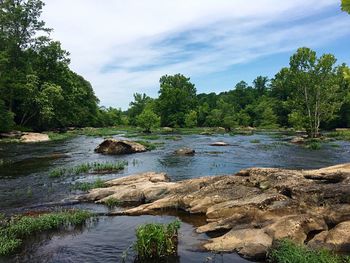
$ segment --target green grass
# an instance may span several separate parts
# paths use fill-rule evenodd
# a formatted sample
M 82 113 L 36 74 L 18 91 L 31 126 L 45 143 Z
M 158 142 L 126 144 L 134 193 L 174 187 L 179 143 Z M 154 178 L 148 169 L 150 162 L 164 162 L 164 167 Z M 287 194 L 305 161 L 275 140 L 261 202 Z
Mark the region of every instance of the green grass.
M 120 205 L 120 201 L 118 199 L 111 197 L 107 199 L 104 203 L 108 208 L 113 208 L 119 205 Z
M 128 163 L 126 161 L 123 161 L 119 162 L 114 162 L 116 163 L 108 162 L 104 162 L 84 163 L 73 167 L 67 168 L 64 167 L 55 169 L 50 172 L 49 177 L 53 178 L 57 178 L 70 175 L 78 175 L 84 173 L 110 173 L 119 171 L 123 170 Z
M 98 188 L 102 188 L 106 187 L 105 182 L 103 180 L 99 179 L 95 180 L 97 181 L 91 182 L 79 182 L 75 184 L 74 184 L 72 188 L 75 190 L 80 190 L 86 192 L 92 189 Z
M 25 216 L 16 218 L 12 218 L 6 225 L 0 228 L 0 256 L 10 255 L 20 248 L 26 238 L 38 233 L 50 230 L 56 230 L 62 227 L 72 225 L 80 225 L 84 223 L 89 218 L 93 216 L 90 212 L 78 210 L 73 211 L 59 212 L 47 214 L 43 214 L 35 217 L 31 216 Z
M 174 222 L 167 224 L 162 224 L 154 223 L 142 225 L 137 228 L 136 232 L 136 236 L 137 240 L 134 246 L 135 251 L 137 254 L 137 259 L 142 262 L 148 259 L 159 259 L 167 256 L 176 254 L 177 249 L 178 235 L 178 230 L 180 227 L 180 221 L 176 220 Z
M 251 140 L 250 143 L 252 143 L 257 144 L 261 142 L 259 139 L 253 139 L 255 140 Z
M 306 148 L 313 150 L 320 150 L 322 147 L 322 145 L 320 141 L 316 140 L 309 140 L 311 141 L 307 141 L 306 144 Z
M 160 139 L 160 136 L 158 135 L 144 135 L 140 136 L 141 139 L 148 140 L 156 140 Z
M 350 130 L 346 130 L 342 131 L 335 131 L 327 134 L 327 138 L 328 137 L 334 138 L 338 140 L 343 140 L 350 141 Z
M 154 150 L 163 145 L 165 143 L 159 142 L 154 142 L 154 143 L 147 141 L 137 140 L 136 142 L 143 145 L 144 146 L 145 146 L 148 151 Z
M 70 132 L 59 133 L 57 132 L 45 132 L 45 134 L 47 134 L 49 136 L 50 140 L 54 141 L 58 141 L 67 139 L 72 138 L 76 136 L 76 133 Z
M 350 257 L 344 257 L 336 255 L 329 251 L 325 250 L 312 250 L 303 245 L 298 245 L 289 240 L 281 240 L 276 243 L 273 247 L 269 253 L 268 258 L 268 262 L 277 263 L 350 263 Z
M 180 136 L 164 136 L 165 141 L 166 140 L 170 140 L 177 141 L 182 139 L 182 137 Z

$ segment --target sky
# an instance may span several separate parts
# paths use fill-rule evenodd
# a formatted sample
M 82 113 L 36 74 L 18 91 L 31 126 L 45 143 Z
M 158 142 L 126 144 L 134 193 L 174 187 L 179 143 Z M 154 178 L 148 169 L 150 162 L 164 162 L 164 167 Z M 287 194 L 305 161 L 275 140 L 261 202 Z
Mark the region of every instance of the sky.
M 126 109 L 135 92 L 144 93 L 152 97 L 157 97 L 159 88 L 159 80 L 162 75 L 180 73 L 191 78 L 197 89 L 197 93 L 219 92 L 233 89 L 236 83 L 243 80 L 250 84 L 256 76 L 261 75 L 272 78 L 281 68 L 288 65 L 290 56 L 300 47 L 306 46 L 316 50 L 318 54 L 331 53 L 337 57 L 339 63 L 350 63 L 350 15 L 340 11 L 340 0 L 199 0 L 46 0 L 42 18 L 48 27 L 53 28 L 52 38 L 61 41 L 62 47 L 70 52 L 71 68 L 90 82 L 102 105 Z

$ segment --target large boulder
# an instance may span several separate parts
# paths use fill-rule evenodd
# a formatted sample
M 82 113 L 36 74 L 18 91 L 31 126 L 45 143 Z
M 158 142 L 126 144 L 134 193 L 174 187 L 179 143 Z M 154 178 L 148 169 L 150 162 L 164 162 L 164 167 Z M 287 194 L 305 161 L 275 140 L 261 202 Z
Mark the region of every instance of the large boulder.
M 27 133 L 23 133 L 23 134 L 20 138 L 21 142 L 27 143 L 44 142 L 51 140 L 47 134 L 40 133 L 26 132 Z
M 103 141 L 95 150 L 95 152 L 105 154 L 115 155 L 128 154 L 135 153 L 144 152 L 147 150 L 145 146 L 139 143 L 131 141 L 125 140 L 106 139 L 108 140 Z
M 193 155 L 195 154 L 195 150 L 194 150 L 190 148 L 184 147 L 185 148 L 181 148 L 175 151 L 175 154 L 180 155 Z
M 95 189 L 80 197 L 81 200 L 103 203 L 112 197 L 126 203 L 133 202 L 134 206 L 113 213 L 119 215 L 132 215 L 153 214 L 170 209 L 180 209 L 193 214 L 202 214 L 206 216 L 207 224 L 197 227 L 197 232 L 202 233 L 214 232 L 216 237 L 210 240 L 203 247 L 214 252 L 229 251 L 235 251 L 247 258 L 260 259 L 265 257 L 269 248 L 274 241 L 286 238 L 291 239 L 300 244 L 304 243 L 312 247 L 325 248 L 350 253 L 350 163 L 316 170 L 290 170 L 275 168 L 252 168 L 241 171 L 233 175 L 200 177 L 172 183 L 165 174 L 148 173 L 130 176 L 109 181 L 106 188 Z

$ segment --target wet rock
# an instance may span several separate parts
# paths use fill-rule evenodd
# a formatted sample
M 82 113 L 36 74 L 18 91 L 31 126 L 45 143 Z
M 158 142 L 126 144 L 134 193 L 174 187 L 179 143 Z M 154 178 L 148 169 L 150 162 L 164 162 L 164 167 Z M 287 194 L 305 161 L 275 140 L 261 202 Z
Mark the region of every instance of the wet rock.
M 285 238 L 289 238 L 299 243 L 305 243 L 311 246 L 324 247 L 349 252 L 350 228 L 350 163 L 314 170 L 290 170 L 274 168 L 254 168 L 246 169 L 234 175 L 201 177 L 172 183 L 165 174 L 147 173 L 121 178 L 107 182 L 108 187 L 104 188 L 91 190 L 88 194 L 79 197 L 80 200 L 102 203 L 112 197 L 124 202 L 133 202 L 137 205 L 125 209 L 114 214 L 130 215 L 153 214 L 166 209 L 180 209 L 191 213 L 202 214 L 206 216 L 208 223 L 197 228 L 197 232 L 201 233 L 226 231 L 226 234 L 213 239 L 203 246 L 207 249 L 218 252 L 223 251 L 235 251 L 246 257 L 261 259 L 274 241 Z
M 229 144 L 225 142 L 213 142 L 215 143 L 211 143 L 210 146 L 229 146 Z
M 146 147 L 139 143 L 131 141 L 125 140 L 124 140 L 107 139 L 98 146 L 95 150 L 95 152 L 105 154 L 115 155 L 128 154 L 134 153 L 145 152 L 146 151 Z
M 39 133 L 25 132 L 27 133 L 23 133 L 23 134 L 20 138 L 21 141 L 25 143 L 45 142 L 50 140 L 49 136 L 47 134 Z
M 193 155 L 195 154 L 195 150 L 194 150 L 190 148 L 184 147 L 185 148 L 181 148 L 175 151 L 175 154 L 180 155 Z
M 303 144 L 305 142 L 305 138 L 298 136 L 293 138 L 292 138 L 290 142 L 294 144 Z
M 174 131 L 173 128 L 169 127 L 164 127 L 161 129 L 165 132 L 173 132 Z
M 22 137 L 22 132 L 20 131 L 13 131 L 5 133 L 0 133 L 0 138 L 11 139 L 20 139 L 21 135 Z

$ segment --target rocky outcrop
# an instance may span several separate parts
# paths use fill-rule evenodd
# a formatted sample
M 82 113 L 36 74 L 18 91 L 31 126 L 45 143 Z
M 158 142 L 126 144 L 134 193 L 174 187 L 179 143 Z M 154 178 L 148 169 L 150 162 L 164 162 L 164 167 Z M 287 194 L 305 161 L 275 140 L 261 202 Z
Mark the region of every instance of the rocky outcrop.
M 290 142 L 294 144 L 301 144 L 305 143 L 305 138 L 300 136 L 296 136 L 298 137 L 293 137 Z
M 26 132 L 27 133 L 22 133 L 24 134 L 20 137 L 20 141 L 26 143 L 44 142 L 51 140 L 47 134 L 40 133 Z
M 139 143 L 131 141 L 125 140 L 106 139 L 108 140 L 103 141 L 95 150 L 95 152 L 105 154 L 116 155 L 127 154 L 143 152 L 147 151 L 146 147 Z
M 185 148 L 181 148 L 175 151 L 175 154 L 180 155 L 193 155 L 195 154 L 195 150 L 194 150 L 190 148 L 184 147 Z
M 172 183 L 165 174 L 147 173 L 125 177 L 107 182 L 109 187 L 91 190 L 88 194 L 80 196 L 80 200 L 104 203 L 108 198 L 113 197 L 123 202 L 131 202 L 135 205 L 115 214 L 131 215 L 152 214 L 160 210 L 173 209 L 180 209 L 192 213 L 200 213 L 205 215 L 208 223 L 197 228 L 200 233 L 211 232 L 226 233 L 210 240 L 204 246 L 207 250 L 220 251 L 235 251 L 245 257 L 257 259 L 264 258 L 268 249 L 275 240 L 287 238 L 291 239 L 298 243 L 304 243 L 312 247 L 325 247 L 337 251 L 350 252 L 350 164 L 344 164 L 317 170 L 289 170 L 273 168 L 252 168 L 240 171 L 234 175 L 222 176 L 211 176 L 192 179 Z

